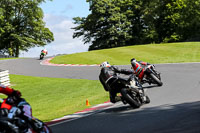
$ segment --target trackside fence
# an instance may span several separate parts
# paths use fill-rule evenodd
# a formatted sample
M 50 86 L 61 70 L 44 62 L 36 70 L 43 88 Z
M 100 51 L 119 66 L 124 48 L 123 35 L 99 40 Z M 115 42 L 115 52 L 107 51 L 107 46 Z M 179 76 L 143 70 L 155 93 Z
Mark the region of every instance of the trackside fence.
M 9 71 L 7 70 L 0 70 L 0 84 L 1 84 L 5 86 L 10 86 L 10 84 Z

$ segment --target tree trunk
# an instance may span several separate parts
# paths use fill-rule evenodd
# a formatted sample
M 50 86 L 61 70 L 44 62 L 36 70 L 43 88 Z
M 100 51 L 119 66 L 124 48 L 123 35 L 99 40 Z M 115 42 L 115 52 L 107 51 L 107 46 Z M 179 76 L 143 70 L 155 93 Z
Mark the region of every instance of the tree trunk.
M 19 57 L 19 44 L 16 44 L 16 46 L 15 57 Z
M 9 56 L 13 56 L 14 54 L 13 47 L 13 43 L 14 42 L 10 41 L 10 47 L 8 48 Z

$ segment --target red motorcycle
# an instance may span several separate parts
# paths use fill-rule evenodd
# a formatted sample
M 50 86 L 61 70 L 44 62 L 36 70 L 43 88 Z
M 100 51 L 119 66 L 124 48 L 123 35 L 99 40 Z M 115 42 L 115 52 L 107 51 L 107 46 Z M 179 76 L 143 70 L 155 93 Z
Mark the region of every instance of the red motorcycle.
M 25 119 L 24 120 L 24 115 L 22 109 L 13 104 L 13 100 L 14 101 L 12 97 L 9 97 L 5 99 L 0 100 L 3 102 L 1 103 L 0 104 L 0 133 L 37 133 L 39 131 L 35 131 L 31 123 Z M 47 133 L 52 133 L 48 126 L 44 123 L 43 124 L 43 129 L 38 133 Z M 42 122 L 40 120 L 36 119 L 35 120 Z

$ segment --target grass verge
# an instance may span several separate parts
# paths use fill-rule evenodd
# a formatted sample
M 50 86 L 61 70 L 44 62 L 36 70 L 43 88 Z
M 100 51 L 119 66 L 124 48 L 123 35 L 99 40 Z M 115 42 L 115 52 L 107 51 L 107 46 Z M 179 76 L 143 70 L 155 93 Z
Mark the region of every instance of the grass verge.
M 147 62 L 156 64 L 159 63 L 168 63 L 189 62 L 200 62 L 200 42 L 185 42 L 183 43 L 173 43 L 159 44 L 139 45 L 123 47 L 114 48 L 110 49 L 98 50 L 92 51 L 73 54 L 61 56 L 58 56 L 51 60 L 51 63 L 60 64 L 99 64 L 103 62 L 104 61 L 108 61 L 113 65 L 125 65 L 130 64 L 130 59 L 134 57 L 138 60 L 142 60 Z
M 52 78 L 36 77 L 17 75 L 10 75 L 10 79 L 14 89 L 20 90 L 22 93 L 22 97 L 23 97 L 29 102 L 32 107 L 33 112 L 33 116 L 40 119 L 44 121 L 49 121 L 53 119 L 57 118 L 80 111 L 86 108 L 88 108 L 86 105 L 86 99 L 88 99 L 91 105 L 91 106 L 104 102 L 108 100 L 108 93 L 105 92 L 99 81 L 90 80 L 82 79 L 72 79 Z
M 0 58 L 0 60 L 4 60 L 17 59 L 21 59 L 19 58 Z

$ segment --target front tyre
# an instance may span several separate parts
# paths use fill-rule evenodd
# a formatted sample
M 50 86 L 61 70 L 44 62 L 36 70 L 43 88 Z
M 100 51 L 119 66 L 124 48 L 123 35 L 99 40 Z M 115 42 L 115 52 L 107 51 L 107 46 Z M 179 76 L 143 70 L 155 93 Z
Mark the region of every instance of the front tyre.
M 121 94 L 124 100 L 128 103 L 133 107 L 135 108 L 139 108 L 141 105 L 141 103 L 138 97 L 133 97 L 131 93 L 126 90 L 128 89 L 124 88 L 122 89 L 121 90 Z
M 150 99 L 147 95 L 146 98 L 145 104 L 146 102 L 146 104 L 150 103 Z
M 51 129 L 45 124 L 44 123 L 44 127 L 43 132 L 46 133 L 52 133 Z
M 40 56 L 40 60 L 41 60 L 45 57 L 44 56 L 42 53 Z
M 150 77 L 154 82 L 156 84 L 159 86 L 162 86 L 163 84 L 160 79 L 159 80 L 157 76 L 156 76 L 152 73 L 149 75 Z

